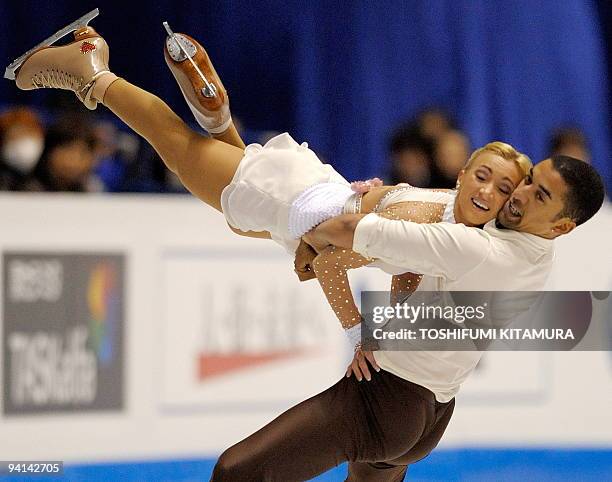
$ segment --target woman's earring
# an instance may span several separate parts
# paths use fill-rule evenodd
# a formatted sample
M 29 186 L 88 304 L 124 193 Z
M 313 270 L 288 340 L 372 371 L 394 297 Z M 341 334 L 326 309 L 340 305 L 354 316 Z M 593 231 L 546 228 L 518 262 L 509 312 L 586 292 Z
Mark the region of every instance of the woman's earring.
M 461 184 L 459 180 L 457 180 L 455 189 L 458 190 L 460 188 Z

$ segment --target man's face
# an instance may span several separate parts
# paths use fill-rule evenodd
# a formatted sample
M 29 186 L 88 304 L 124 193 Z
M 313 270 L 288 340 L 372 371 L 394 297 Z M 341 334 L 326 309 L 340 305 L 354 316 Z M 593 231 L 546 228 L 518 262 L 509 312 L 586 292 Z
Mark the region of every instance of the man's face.
M 544 238 L 551 239 L 569 232 L 576 226 L 571 218 L 559 216 L 563 209 L 567 186 L 560 174 L 555 170 L 551 159 L 546 159 L 535 166 L 525 178 L 517 187 L 499 212 L 497 218 L 497 224 L 506 228 L 537 235 Z

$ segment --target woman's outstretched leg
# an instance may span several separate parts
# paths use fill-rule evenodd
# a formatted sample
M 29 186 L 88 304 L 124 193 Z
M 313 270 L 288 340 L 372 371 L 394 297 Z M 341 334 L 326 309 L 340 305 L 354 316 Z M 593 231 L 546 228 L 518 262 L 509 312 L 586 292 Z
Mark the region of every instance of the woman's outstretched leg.
M 220 133 L 211 133 L 212 137 L 218 140 L 237 147 L 243 149 L 246 147 L 244 142 L 232 121 L 228 129 Z
M 230 183 L 243 156 L 243 149 L 214 139 L 204 137 L 194 132 L 159 98 L 117 77 L 109 71 L 108 64 L 109 53 L 107 43 L 90 27 L 84 27 L 74 32 L 75 41 L 67 45 L 40 49 L 18 65 L 15 80 L 19 89 L 58 88 L 73 91 L 88 109 L 95 109 L 98 102 L 102 102 L 121 119 L 153 146 L 169 169 L 177 174 L 184 185 L 197 197 L 221 212 L 220 193 Z M 267 233 L 257 233 L 257 237 L 270 237 Z M 256 233 L 238 233 L 249 235 Z
M 220 200 L 222 191 L 231 181 L 244 154 L 243 149 L 222 141 L 205 137 L 193 131 L 158 97 L 122 79 L 115 80 L 108 86 L 104 86 L 102 78 L 98 93 L 94 87 L 93 97 L 105 105 L 129 126 L 151 144 L 169 169 L 177 175 L 185 187 L 194 195 L 222 213 Z M 271 239 L 269 232 L 242 231 L 230 226 L 231 231 L 243 236 L 265 239 Z M 239 136 L 231 124 L 235 136 Z
M 98 98 L 94 89 L 94 97 L 105 105 L 124 122 L 151 144 L 169 169 L 176 174 L 187 189 L 200 199 L 221 212 L 220 196 L 223 190 L 231 181 L 244 154 L 242 149 L 217 140 L 200 135 L 189 128 L 160 98 L 133 85 L 123 79 L 116 79 Z

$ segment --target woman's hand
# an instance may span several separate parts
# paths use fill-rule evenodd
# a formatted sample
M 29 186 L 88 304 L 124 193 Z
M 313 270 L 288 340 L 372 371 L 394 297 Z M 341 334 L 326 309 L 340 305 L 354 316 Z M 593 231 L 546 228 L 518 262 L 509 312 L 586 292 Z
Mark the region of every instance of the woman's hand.
M 330 244 L 321 239 L 317 234 L 316 227 L 307 233 L 302 237 L 302 241 L 304 242 L 314 250 L 318 254 L 325 250 Z
M 301 240 L 295 254 L 294 265 L 294 270 L 301 282 L 316 278 L 316 274 L 313 268 L 313 260 L 317 257 L 317 252 L 308 244 L 303 240 Z
M 371 374 L 368 366 L 368 362 L 378 373 L 381 369 L 377 364 L 372 351 L 363 351 L 359 345 L 355 350 L 354 358 L 347 368 L 346 375 L 348 379 L 353 373 L 358 381 L 362 381 L 364 376 L 367 381 L 371 381 Z

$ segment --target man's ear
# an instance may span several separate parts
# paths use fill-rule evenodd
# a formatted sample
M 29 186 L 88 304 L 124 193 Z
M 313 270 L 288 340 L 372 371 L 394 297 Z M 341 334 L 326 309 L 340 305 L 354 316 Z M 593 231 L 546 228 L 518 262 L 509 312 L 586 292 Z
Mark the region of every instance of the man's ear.
M 576 223 L 571 219 L 566 216 L 555 223 L 552 229 L 553 234 L 556 236 L 564 235 L 569 233 L 576 227 Z

